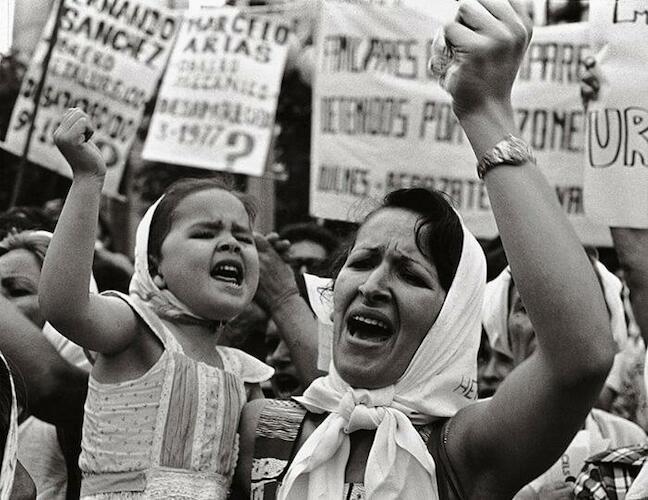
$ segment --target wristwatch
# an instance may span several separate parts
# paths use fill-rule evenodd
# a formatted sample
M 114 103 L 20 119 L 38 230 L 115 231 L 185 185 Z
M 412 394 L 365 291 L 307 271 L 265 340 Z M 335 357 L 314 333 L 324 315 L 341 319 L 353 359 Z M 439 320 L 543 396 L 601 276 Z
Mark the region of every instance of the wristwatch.
M 518 166 L 530 162 L 535 163 L 535 159 L 532 151 L 525 141 L 510 134 L 508 134 L 504 139 L 499 142 L 491 149 L 484 154 L 477 164 L 477 173 L 479 178 L 483 179 L 487 172 L 496 167 L 501 165 Z

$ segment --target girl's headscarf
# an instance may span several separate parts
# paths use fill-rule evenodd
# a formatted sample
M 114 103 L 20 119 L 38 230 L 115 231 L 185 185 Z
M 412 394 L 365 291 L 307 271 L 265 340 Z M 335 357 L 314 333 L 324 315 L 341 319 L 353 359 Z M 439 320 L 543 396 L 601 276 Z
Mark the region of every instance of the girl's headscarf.
M 463 227 L 464 240 L 461 257 L 456 274 L 439 314 L 401 378 L 393 385 L 379 389 L 353 389 L 339 376 L 332 362 L 329 375 L 316 380 L 298 400 L 311 412 L 330 414 L 317 428 L 300 449 L 290 467 L 278 494 L 279 499 L 311 499 L 342 498 L 345 471 L 350 449 L 349 433 L 359 429 L 376 429 L 375 438 L 367 461 L 364 483 L 368 499 L 439 499 L 434 461 L 414 426 L 430 423 L 438 418 L 452 416 L 460 409 L 473 402 L 477 395 L 476 358 L 480 337 L 481 311 L 486 275 L 485 257 L 475 238 Z
M 0 388 L 3 391 L 9 389 L 11 393 L 11 401 L 9 427 L 3 452 L 3 457 L 0 472 L 0 500 L 4 500 L 9 499 L 12 490 L 17 461 L 18 433 L 18 416 L 15 387 L 9 366 L 1 352 L 0 355 L 0 361 L 3 363 L 8 375 L 10 388 Z
M 161 317 L 180 321 L 185 320 L 209 323 L 211 322 L 195 314 L 171 292 L 166 289 L 160 289 L 155 283 L 149 271 L 148 246 L 149 234 L 152 218 L 157 207 L 163 198 L 163 195 L 148 209 L 139 224 L 136 234 L 134 274 L 129 285 L 129 294 L 135 295 L 149 306 Z

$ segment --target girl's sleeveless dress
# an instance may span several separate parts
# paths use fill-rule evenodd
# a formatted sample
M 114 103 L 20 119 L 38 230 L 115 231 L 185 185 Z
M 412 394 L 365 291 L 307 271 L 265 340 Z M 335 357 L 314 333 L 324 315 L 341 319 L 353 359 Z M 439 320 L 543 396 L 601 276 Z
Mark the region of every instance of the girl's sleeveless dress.
M 258 360 L 236 349 L 221 347 L 216 348 L 222 359 L 224 370 L 192 359 L 185 355 L 180 345 L 163 323 L 149 308 L 135 297 L 114 294 L 126 301 L 147 324 L 164 345 L 164 353 L 147 373 L 137 379 L 118 383 L 102 384 L 90 376 L 83 428 L 82 450 L 79 462 L 83 475 L 81 498 L 107 500 L 115 498 L 146 499 L 222 499 L 227 498 L 238 456 L 238 426 L 241 410 L 246 401 L 244 382 L 257 383 L 268 379 L 273 371 Z

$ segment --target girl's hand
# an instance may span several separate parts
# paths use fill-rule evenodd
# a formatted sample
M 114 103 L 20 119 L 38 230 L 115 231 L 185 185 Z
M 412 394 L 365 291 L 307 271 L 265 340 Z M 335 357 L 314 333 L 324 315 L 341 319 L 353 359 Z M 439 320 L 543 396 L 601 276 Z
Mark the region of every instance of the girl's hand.
M 510 107 L 510 91 L 517 74 L 520 62 L 523 57 L 532 34 L 532 22 L 526 10 L 525 4 L 519 0 L 463 0 L 459 7 L 455 21 L 445 27 L 446 44 L 454 51 L 454 61 L 448 71 L 445 86 L 452 96 L 454 113 L 460 118 L 474 113 L 492 109 L 493 105 Z
M 580 89 L 583 106 L 586 110 L 590 102 L 598 100 L 599 95 L 601 78 L 597 67 L 595 58 L 589 55 L 583 62 L 585 69 L 581 77 Z
M 106 166 L 100 151 L 94 142 L 90 141 L 93 130 L 88 116 L 78 108 L 71 108 L 65 113 L 59 126 L 54 132 L 53 136 L 54 142 L 70 165 L 75 177 L 86 175 L 101 177 L 105 176 Z

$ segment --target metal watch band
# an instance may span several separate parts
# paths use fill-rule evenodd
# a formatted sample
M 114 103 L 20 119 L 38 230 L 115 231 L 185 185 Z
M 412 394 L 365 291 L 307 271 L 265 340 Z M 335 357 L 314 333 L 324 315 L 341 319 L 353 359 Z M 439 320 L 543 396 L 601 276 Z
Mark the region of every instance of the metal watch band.
M 483 179 L 487 172 L 496 167 L 501 165 L 518 166 L 530 162 L 535 162 L 533 152 L 525 141 L 510 134 L 508 134 L 504 139 L 499 142 L 491 149 L 484 154 L 477 165 L 477 173 L 479 178 Z

